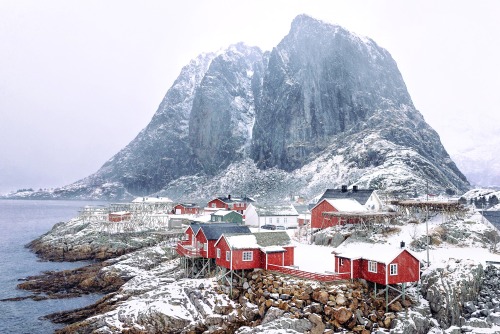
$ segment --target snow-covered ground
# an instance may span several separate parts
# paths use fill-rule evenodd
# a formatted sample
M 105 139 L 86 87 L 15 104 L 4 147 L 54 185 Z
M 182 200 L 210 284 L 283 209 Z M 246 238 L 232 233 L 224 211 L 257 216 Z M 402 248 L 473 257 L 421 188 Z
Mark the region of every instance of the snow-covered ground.
M 330 272 L 334 272 L 334 256 L 331 251 L 344 252 L 350 251 L 356 248 L 362 249 L 368 253 L 373 246 L 371 244 L 356 242 L 345 242 L 340 246 L 336 248 L 325 246 L 307 244 L 302 242 L 295 242 L 295 265 L 301 270 L 320 273 Z M 473 238 L 466 238 L 465 240 L 461 240 L 460 245 L 452 245 L 445 243 L 438 246 L 431 245 L 429 249 L 429 259 L 432 266 L 445 266 L 450 258 L 459 259 L 469 259 L 481 264 L 485 265 L 487 261 L 496 261 L 500 262 L 500 254 L 493 253 L 486 245 L 479 242 Z M 377 247 L 381 243 L 389 248 L 394 248 L 396 253 L 400 246 L 401 241 L 404 241 L 407 247 L 413 240 L 426 235 L 426 229 L 428 228 L 430 235 L 438 229 L 445 220 L 442 215 L 437 215 L 428 221 L 426 228 L 426 223 L 399 225 L 395 226 L 400 230 L 380 240 L 377 240 Z M 456 221 L 457 228 L 481 234 L 494 228 L 478 214 L 474 214 L 468 218 Z M 422 262 L 427 262 L 427 252 L 425 251 L 413 252 Z

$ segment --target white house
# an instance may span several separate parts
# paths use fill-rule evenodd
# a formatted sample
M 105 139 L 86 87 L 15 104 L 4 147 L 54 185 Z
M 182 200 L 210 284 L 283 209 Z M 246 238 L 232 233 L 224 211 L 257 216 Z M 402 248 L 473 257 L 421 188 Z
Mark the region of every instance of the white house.
M 245 225 L 259 228 L 266 225 L 282 226 L 286 228 L 298 228 L 298 220 L 299 214 L 293 205 L 273 206 L 264 207 L 253 203 L 248 205 L 245 214 Z

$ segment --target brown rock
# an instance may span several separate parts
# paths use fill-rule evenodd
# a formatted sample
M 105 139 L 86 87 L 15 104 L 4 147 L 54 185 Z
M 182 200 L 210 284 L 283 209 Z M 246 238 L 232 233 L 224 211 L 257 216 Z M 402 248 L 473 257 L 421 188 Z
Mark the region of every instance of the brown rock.
M 316 314 L 313 313 L 308 316 L 308 320 L 313 323 L 313 327 L 310 331 L 311 334 L 323 334 L 324 330 L 325 330 L 326 326 L 322 321 L 322 319 L 320 315 Z
M 341 324 L 343 324 L 350 320 L 352 318 L 353 312 L 350 310 L 344 307 L 340 307 L 342 308 L 337 309 L 334 314 L 335 319 Z
M 389 305 L 389 310 L 391 310 L 393 312 L 400 312 L 404 309 L 399 301 L 396 301 Z

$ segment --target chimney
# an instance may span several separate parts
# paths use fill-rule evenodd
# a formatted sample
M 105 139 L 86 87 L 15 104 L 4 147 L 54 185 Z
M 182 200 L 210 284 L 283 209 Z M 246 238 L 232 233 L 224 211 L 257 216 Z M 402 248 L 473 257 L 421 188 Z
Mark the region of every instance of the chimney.
M 343 193 L 347 192 L 347 185 L 342 185 L 341 188 L 341 192 Z
M 353 185 L 352 189 L 354 191 L 352 192 L 357 192 L 358 190 L 358 186 L 357 185 Z
M 401 249 L 405 248 L 405 242 L 403 241 L 400 242 L 400 247 Z

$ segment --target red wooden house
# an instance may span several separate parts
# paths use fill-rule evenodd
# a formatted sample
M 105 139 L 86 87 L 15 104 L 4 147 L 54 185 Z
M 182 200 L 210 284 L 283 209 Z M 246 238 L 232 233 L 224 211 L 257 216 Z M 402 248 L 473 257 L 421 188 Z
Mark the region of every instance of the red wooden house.
M 243 215 L 247 207 L 250 203 L 254 202 L 254 200 L 248 197 L 235 198 L 230 195 L 226 197 L 218 197 L 208 202 L 207 206 L 206 211 L 216 211 L 220 209 L 231 210 L 236 211 Z
M 173 209 L 173 213 L 176 214 L 199 214 L 200 212 L 200 208 L 197 204 L 193 203 L 180 203 L 176 205 L 175 205 Z
M 292 266 L 294 263 L 294 248 L 288 235 L 286 232 L 259 232 L 251 234 L 243 234 L 237 235 L 223 234 L 215 244 L 216 258 L 216 265 L 231 270 L 255 269 L 260 268 L 267 269 L 267 264 L 272 264 L 280 266 Z
M 374 245 L 373 247 L 367 248 L 354 249 L 340 253 L 334 252 L 335 256 L 335 271 L 338 273 L 349 273 L 351 279 L 364 279 L 368 281 L 384 285 L 398 284 L 401 283 L 415 282 L 420 280 L 420 260 L 407 249 L 399 249 L 394 247 L 382 245 Z
M 194 257 L 215 258 L 214 244 L 223 233 L 250 233 L 249 227 L 232 223 L 193 223 L 189 226 L 188 226 L 181 241 L 178 242 L 176 249 L 178 254 L 184 256 Z
M 198 246 L 201 257 L 214 259 L 216 257 L 215 244 L 220 237 L 224 234 L 240 234 L 244 233 L 246 234 L 250 233 L 250 229 L 246 226 L 233 223 L 212 223 L 201 225 L 199 229 L 195 235 L 195 241 Z
M 311 228 L 325 228 L 338 225 L 339 223 L 339 218 L 333 218 L 326 220 L 323 215 L 324 212 L 365 212 L 368 210 L 366 208 L 354 199 L 331 199 L 325 198 L 317 203 L 311 210 Z M 348 223 L 357 223 L 353 220 Z
M 125 211 L 121 211 L 119 212 L 115 212 L 109 213 L 108 218 L 109 221 L 112 222 L 130 221 L 131 219 L 131 212 Z

